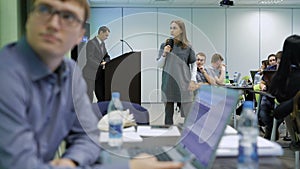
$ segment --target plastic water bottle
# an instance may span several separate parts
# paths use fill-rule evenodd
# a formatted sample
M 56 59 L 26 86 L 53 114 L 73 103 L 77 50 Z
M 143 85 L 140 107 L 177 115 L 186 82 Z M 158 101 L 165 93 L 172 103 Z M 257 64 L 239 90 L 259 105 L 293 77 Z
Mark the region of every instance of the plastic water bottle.
M 226 71 L 225 78 L 225 84 L 230 84 L 229 75 L 228 71 Z
M 279 129 L 279 136 L 286 136 L 286 129 L 287 131 L 285 121 L 284 121 L 280 124 Z
M 254 85 L 259 84 L 261 79 L 261 77 L 259 73 L 256 73 L 254 77 Z
M 234 72 L 233 77 L 233 85 L 237 85 L 237 83 L 238 73 L 236 72 Z
M 111 100 L 108 106 L 108 115 L 109 131 L 109 135 L 108 144 L 112 147 L 119 147 L 121 146 L 123 142 L 122 138 L 123 134 L 123 118 L 122 114 L 123 108 L 122 104 L 120 100 L 120 93 L 118 92 L 114 92 L 113 91 Z
M 253 102 L 251 101 L 245 101 L 243 106 L 243 110 L 241 114 L 240 118 L 238 122 L 239 144 L 238 151 L 239 152 L 238 157 L 238 169 L 258 169 L 259 165 L 258 164 L 257 141 L 258 134 L 257 119 L 257 115 L 254 113 L 253 108 Z

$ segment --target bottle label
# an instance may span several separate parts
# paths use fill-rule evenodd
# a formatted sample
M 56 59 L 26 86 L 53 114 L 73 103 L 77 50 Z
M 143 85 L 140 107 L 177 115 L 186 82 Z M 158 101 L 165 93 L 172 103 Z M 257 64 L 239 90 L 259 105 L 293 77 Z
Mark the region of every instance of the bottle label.
M 258 169 L 258 160 L 257 144 L 255 140 L 255 138 L 251 140 L 251 138 L 243 138 L 243 136 L 241 136 L 238 149 L 239 153 L 238 158 L 238 169 L 246 169 L 244 168 L 251 169 Z
M 122 130 L 123 126 L 122 124 L 122 120 L 110 120 L 109 123 L 109 138 L 114 139 L 122 138 Z

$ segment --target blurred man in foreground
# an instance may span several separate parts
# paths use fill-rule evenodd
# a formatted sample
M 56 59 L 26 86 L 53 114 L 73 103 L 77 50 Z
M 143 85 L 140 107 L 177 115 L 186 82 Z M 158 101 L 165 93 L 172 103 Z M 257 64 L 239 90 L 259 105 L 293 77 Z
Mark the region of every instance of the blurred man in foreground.
M 178 168 L 182 167 L 182 163 L 168 162 L 158 162 L 154 157 L 147 155 L 141 155 L 146 158 L 135 159 L 125 163 L 117 162 L 113 165 L 109 166 L 99 165 L 95 164 L 100 154 L 100 147 L 96 143 L 98 139 L 98 132 L 96 128 L 96 124 L 98 120 L 92 110 L 90 102 L 86 93 L 86 85 L 79 69 L 73 61 L 64 56 L 72 47 L 80 42 L 85 32 L 83 26 L 89 15 L 89 7 L 86 0 L 33 0 L 33 7 L 26 24 L 26 36 L 19 41 L 8 45 L 0 51 L 0 76 L 2 79 L 0 82 L 0 117 L 1 121 L 0 126 L 0 151 L 1 155 L 0 164 L 0 168 L 11 169 L 46 169 L 53 168 L 66 169 L 78 167 L 79 168 L 130 168 L 134 169 L 145 168 Z M 66 150 L 61 158 L 53 160 L 56 151 L 62 140 L 66 140 Z

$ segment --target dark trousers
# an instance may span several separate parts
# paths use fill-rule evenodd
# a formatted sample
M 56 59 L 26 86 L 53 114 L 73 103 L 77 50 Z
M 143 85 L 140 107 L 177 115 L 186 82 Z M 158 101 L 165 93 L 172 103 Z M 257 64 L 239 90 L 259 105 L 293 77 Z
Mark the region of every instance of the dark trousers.
M 92 103 L 93 100 L 93 93 L 95 85 L 95 80 L 90 79 L 86 78 L 85 79 L 87 86 L 87 93 L 89 98 Z
M 272 131 L 273 125 L 273 121 L 274 117 L 273 112 L 275 104 L 275 103 L 274 99 L 266 96 L 262 96 L 261 101 L 260 109 L 259 113 L 259 117 L 261 121 L 266 127 L 265 138 L 270 140 Z M 277 119 L 277 130 L 280 124 L 281 124 L 283 120 L 279 119 L 278 121 Z
M 172 125 L 174 124 L 173 120 L 174 110 L 174 102 L 166 102 L 165 105 L 165 124 L 168 125 Z M 186 117 L 188 114 L 192 105 L 192 103 L 190 102 L 185 103 L 179 102 L 177 102 L 177 105 L 181 105 L 180 106 L 181 117 Z
M 169 102 L 165 103 L 165 124 L 168 125 L 173 125 L 173 121 L 174 107 L 174 102 Z

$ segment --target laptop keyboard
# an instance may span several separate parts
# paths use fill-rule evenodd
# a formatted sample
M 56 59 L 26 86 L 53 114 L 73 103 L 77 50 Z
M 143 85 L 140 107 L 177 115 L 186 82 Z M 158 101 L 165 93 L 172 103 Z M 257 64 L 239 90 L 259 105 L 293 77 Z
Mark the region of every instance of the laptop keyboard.
M 171 157 L 165 152 L 164 151 L 161 147 L 158 147 L 149 149 L 139 148 L 132 148 L 128 149 L 128 152 L 131 157 L 134 157 L 138 155 L 138 154 L 145 153 L 153 155 L 160 161 L 172 161 Z

